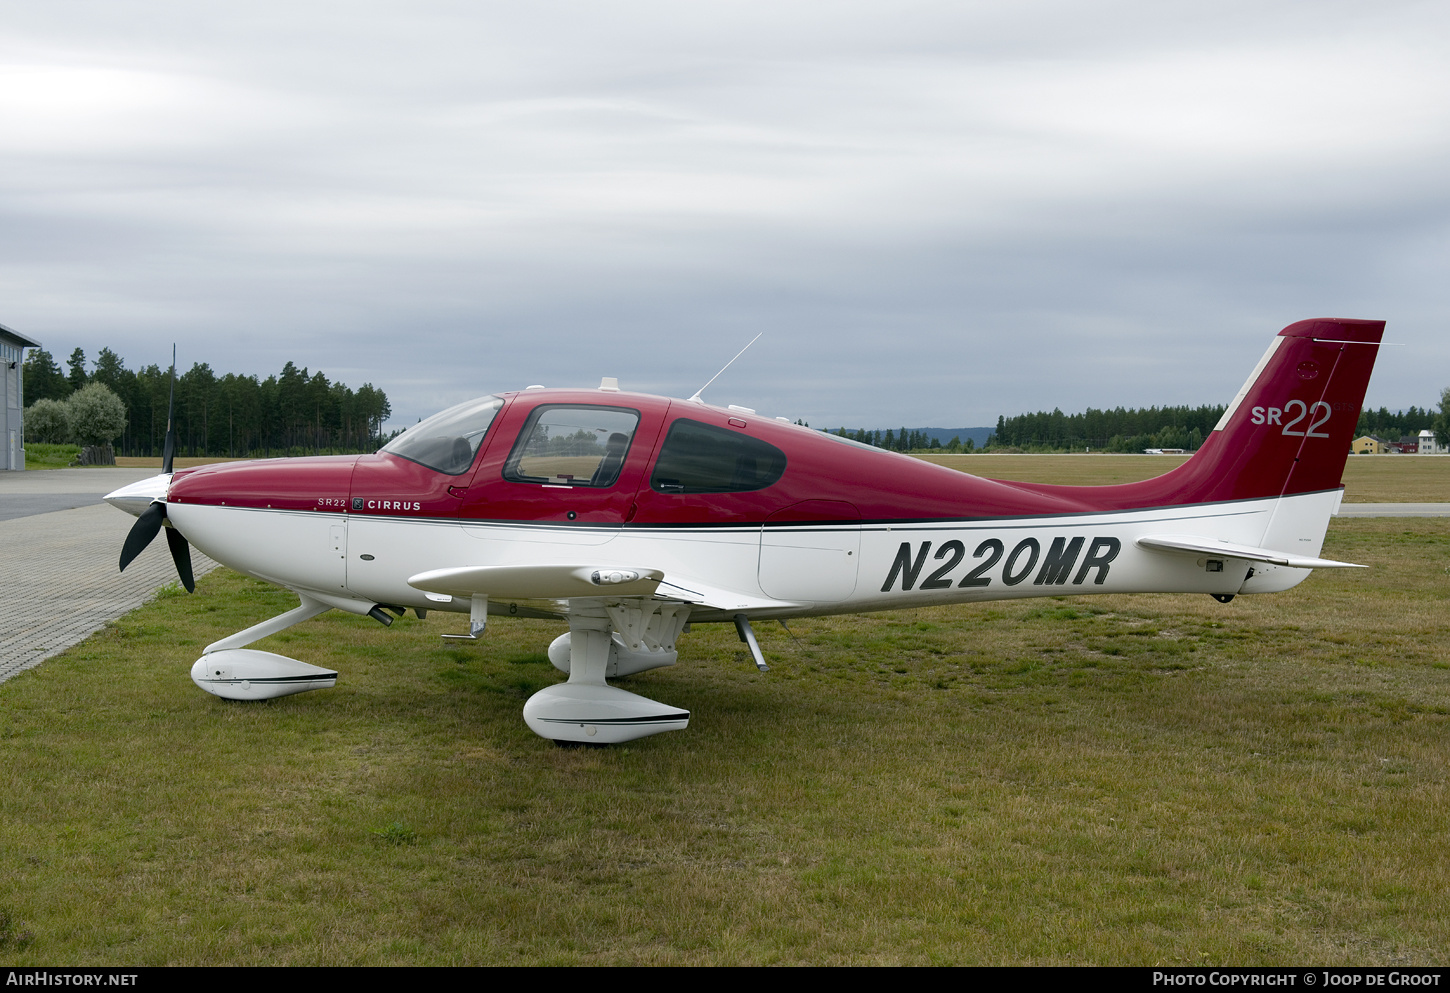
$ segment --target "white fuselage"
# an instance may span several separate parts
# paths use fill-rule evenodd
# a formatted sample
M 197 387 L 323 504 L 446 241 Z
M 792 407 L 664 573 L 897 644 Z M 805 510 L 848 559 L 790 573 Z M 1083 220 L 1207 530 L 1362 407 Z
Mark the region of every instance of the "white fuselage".
M 855 525 L 660 527 L 503 523 L 171 504 L 168 516 L 189 540 L 210 557 L 248 575 L 355 605 L 363 613 L 374 603 L 467 612 L 468 601 L 447 601 L 409 586 L 408 578 L 441 566 L 454 567 L 556 564 L 659 569 L 667 576 L 657 595 L 697 603 L 694 620 L 727 619 L 735 610 L 764 618 L 824 614 L 1050 595 L 1147 592 L 1252 593 L 1289 589 L 1311 570 L 1207 557 L 1197 558 L 1143 549 L 1134 542 L 1145 535 L 1187 532 L 1232 543 L 1267 546 L 1307 556 L 1318 555 L 1341 493 L 1331 491 L 1286 497 L 1077 515 Z M 510 611 L 507 601 L 489 605 L 494 613 Z

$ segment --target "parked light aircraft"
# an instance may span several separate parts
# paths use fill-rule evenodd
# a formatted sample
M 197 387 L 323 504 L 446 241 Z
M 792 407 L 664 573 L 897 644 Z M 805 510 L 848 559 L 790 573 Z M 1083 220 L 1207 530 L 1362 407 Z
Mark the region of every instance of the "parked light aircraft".
M 1385 323 L 1378 321 L 1323 319 L 1298 322 L 1281 331 L 1196 455 L 1170 473 L 1141 482 L 1103 486 L 1062 486 L 983 479 L 739 409 L 623 392 L 608 378 L 598 389 L 526 389 L 465 402 L 411 427 L 373 455 L 262 460 L 171 471 L 171 444 L 161 476 L 117 490 L 105 499 L 139 517 L 122 551 L 122 569 L 165 527 L 183 582 L 192 589 L 189 542 L 225 566 L 296 591 L 300 606 L 208 646 L 191 671 L 200 688 L 230 699 L 260 699 L 335 685 L 336 672 L 244 646 L 334 608 L 392 623 L 388 612 L 452 610 L 469 618 L 466 640 L 482 636 L 489 614 L 564 618 L 570 629 L 550 646 L 549 658 L 569 679 L 535 693 L 524 705 L 524 719 L 534 732 L 559 742 L 613 743 L 687 726 L 689 713 L 607 684 L 607 679 L 675 663 L 677 638 L 693 623 L 732 622 L 761 670 L 767 669 L 753 632 L 753 621 L 1071 593 L 1203 592 L 1226 603 L 1236 595 L 1287 590 L 1318 568 L 1354 567 L 1317 556 L 1342 495 L 1341 476 Z

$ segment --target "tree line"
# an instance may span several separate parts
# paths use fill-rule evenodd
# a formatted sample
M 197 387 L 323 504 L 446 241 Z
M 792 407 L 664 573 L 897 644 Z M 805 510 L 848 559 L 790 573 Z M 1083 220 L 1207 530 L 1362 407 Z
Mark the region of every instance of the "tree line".
M 1421 430 L 1436 428 L 1437 412 L 1431 409 L 1412 406 L 1406 410 L 1391 412 L 1383 407 L 1376 411 L 1365 409 L 1361 411 L 1355 436 L 1373 435 L 1388 441 L 1396 441 L 1407 435 L 1417 437 Z
M 999 418 L 990 446 L 1070 451 L 1140 452 L 1147 448 L 1179 448 L 1190 451 L 1198 449 L 1226 410 L 1225 405 L 1203 405 L 1192 407 L 1186 405 L 1142 408 L 1087 409 L 1084 413 L 1067 415 L 1059 409 Z
M 987 447 L 1016 447 L 1028 450 L 1138 452 L 1148 448 L 1180 448 L 1191 452 L 1198 449 L 1226 410 L 1224 405 L 1204 405 L 1196 407 L 1178 406 L 1101 410 L 1090 408 L 1082 414 L 1066 415 L 1060 409 L 1000 418 Z M 1443 444 L 1450 436 L 1450 390 L 1445 390 L 1438 410 L 1413 406 L 1399 411 L 1362 409 L 1354 436 L 1373 434 L 1391 441 L 1406 435 L 1415 436 L 1423 429 L 1435 429 Z
M 381 444 L 382 424 L 392 415 L 386 393 L 368 382 L 355 391 L 342 382 L 332 382 L 320 371 L 313 373 L 288 361 L 280 373 L 260 380 L 254 375 L 216 374 L 207 363 L 197 363 L 175 378 L 177 454 L 193 456 L 261 456 L 373 451 Z M 115 352 L 104 347 L 89 368 L 83 349 L 74 349 L 63 371 L 46 349 L 31 349 L 24 362 L 24 390 L 28 406 L 44 400 L 64 402 L 90 384 L 101 384 L 117 396 L 125 408 L 125 424 L 114 444 L 118 454 L 152 456 L 161 454 L 165 438 L 171 381 L 170 370 L 154 363 L 132 372 Z
M 964 449 L 959 438 L 954 438 L 952 444 L 945 449 L 937 439 L 928 437 L 925 431 L 917 429 L 909 431 L 903 426 L 899 432 L 888 429 L 884 432 L 879 429 L 863 429 L 849 430 L 843 427 L 832 433 L 844 438 L 864 444 L 893 451 L 924 451 L 941 450 L 960 451 Z M 973 443 L 969 438 L 966 450 L 970 450 Z
M 205 363 L 197 363 L 176 378 L 176 424 L 179 454 L 197 456 L 257 456 L 373 451 L 383 442 L 382 425 L 392 414 L 386 393 L 367 382 L 357 390 L 288 361 L 279 374 L 262 378 L 231 373 L 219 376 Z M 1192 452 L 1199 448 L 1226 409 L 1221 405 L 1097 409 L 1069 415 L 1058 409 L 998 418 L 996 429 L 983 450 L 1010 448 L 1043 451 L 1139 452 L 1146 448 L 1181 448 Z M 89 368 L 83 349 L 75 348 L 64 371 L 45 349 L 30 349 L 24 363 L 24 390 L 30 405 L 43 400 L 66 401 L 92 383 L 108 388 L 125 407 L 125 422 L 115 446 L 120 455 L 159 456 L 164 444 L 171 371 L 153 364 L 132 372 L 115 352 L 104 347 Z M 1445 441 L 1450 435 L 1450 393 L 1447 389 L 1438 408 L 1362 410 L 1355 433 L 1393 439 L 1431 428 Z M 896 451 L 973 451 L 973 442 L 956 439 L 944 446 L 921 430 L 841 429 L 832 433 L 868 445 Z

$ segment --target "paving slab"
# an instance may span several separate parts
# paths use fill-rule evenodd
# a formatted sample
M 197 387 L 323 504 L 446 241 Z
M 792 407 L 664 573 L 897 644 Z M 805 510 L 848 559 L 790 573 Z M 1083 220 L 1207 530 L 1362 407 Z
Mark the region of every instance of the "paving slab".
M 164 537 L 159 535 L 123 573 L 117 571 L 120 548 L 135 518 L 103 503 L 0 521 L 0 652 L 0 682 L 65 650 L 152 598 L 159 587 L 176 581 L 176 573 Z M 218 564 L 192 549 L 193 570 L 197 578 L 214 569 Z M 107 491 L 128 481 L 112 474 L 115 483 Z

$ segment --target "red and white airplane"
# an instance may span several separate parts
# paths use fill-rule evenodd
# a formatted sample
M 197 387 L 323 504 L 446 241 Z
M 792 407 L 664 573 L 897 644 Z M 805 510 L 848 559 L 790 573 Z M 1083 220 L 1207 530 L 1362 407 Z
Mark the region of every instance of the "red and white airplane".
M 392 622 L 387 612 L 446 610 L 469 615 L 468 640 L 482 635 L 488 614 L 564 618 L 570 627 L 548 650 L 568 680 L 535 693 L 524 705 L 524 720 L 539 735 L 563 742 L 613 743 L 687 726 L 689 713 L 606 684 L 608 679 L 674 663 L 677 637 L 693 623 L 734 623 L 761 670 L 766 667 L 751 627 L 752 621 L 1071 593 L 1202 592 L 1220 599 L 1291 589 L 1314 569 L 1351 566 L 1319 557 L 1328 523 L 1342 499 L 1341 475 L 1385 324 L 1379 321 L 1322 319 L 1297 322 L 1280 332 L 1195 457 L 1161 477 L 1117 486 L 1062 486 L 983 479 L 732 407 L 622 392 L 608 379 L 597 389 L 528 389 L 465 402 L 413 426 L 376 454 L 254 461 L 170 472 L 111 493 L 106 500 L 138 517 L 121 556 L 122 569 L 163 526 L 184 583 L 192 588 L 188 542 L 225 566 L 296 591 L 301 606 L 208 646 L 191 674 L 202 689 L 231 699 L 259 699 L 335 685 L 336 672 L 244 646 L 333 608 Z

